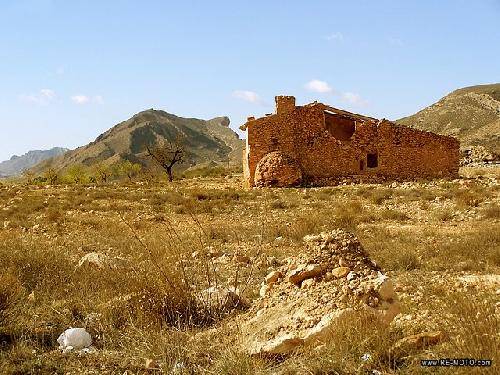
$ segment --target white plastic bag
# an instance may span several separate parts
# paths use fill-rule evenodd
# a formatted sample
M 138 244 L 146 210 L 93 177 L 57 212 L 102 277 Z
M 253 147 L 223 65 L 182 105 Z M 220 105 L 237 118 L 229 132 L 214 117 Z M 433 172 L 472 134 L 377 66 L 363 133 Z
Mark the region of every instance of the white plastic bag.
M 65 350 L 69 350 L 73 349 L 77 350 L 90 347 L 92 343 L 92 339 L 90 334 L 83 328 L 69 328 L 60 335 L 57 340 L 59 344 L 59 348 Z

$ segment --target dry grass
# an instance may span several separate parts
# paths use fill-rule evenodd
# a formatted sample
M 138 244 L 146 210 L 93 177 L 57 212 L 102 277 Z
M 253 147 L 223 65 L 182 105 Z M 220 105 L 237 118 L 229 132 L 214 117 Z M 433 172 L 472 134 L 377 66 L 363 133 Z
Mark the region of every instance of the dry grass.
M 456 290 L 455 280 L 461 274 L 498 274 L 500 266 L 499 188 L 480 173 L 463 185 L 453 180 L 392 186 L 361 185 L 311 189 L 278 189 L 244 190 L 236 178 L 198 178 L 165 183 L 135 183 L 41 187 L 13 185 L 0 185 L 0 373 L 80 373 L 83 369 L 103 373 L 142 373 L 146 357 L 156 359 L 164 372 L 222 374 L 306 374 L 351 373 L 376 370 L 386 373 L 419 373 L 424 371 L 418 363 L 421 358 L 480 356 L 497 359 L 498 337 L 490 334 L 498 330 L 498 317 L 494 311 L 495 292 L 488 289 Z M 282 259 L 301 250 L 303 235 L 337 228 L 346 228 L 356 233 L 370 254 L 408 293 L 401 293 L 403 312 L 418 317 L 421 311 L 432 308 L 431 316 L 412 319 L 410 325 L 393 324 L 389 330 L 381 330 L 368 320 L 361 325 L 344 324 L 338 327 L 328 345 L 313 351 L 303 350 L 279 361 L 248 356 L 237 345 L 237 332 L 233 323 L 238 311 L 229 314 L 201 303 L 197 297 L 202 289 L 215 285 L 238 285 L 248 299 L 257 297 L 261 280 L 269 270 L 269 260 Z M 445 343 L 396 360 L 387 355 L 389 347 L 400 337 L 432 328 L 444 329 L 450 336 Z M 57 335 L 70 326 L 85 326 L 92 335 L 97 352 L 83 357 L 55 352 Z M 91 251 L 105 254 L 117 265 L 98 268 L 89 266 L 77 267 L 80 258 Z M 227 254 L 228 263 L 218 263 L 208 256 L 193 258 L 193 253 L 206 254 L 210 251 Z M 252 259 L 248 265 L 231 260 L 234 254 L 246 254 Z M 360 359 L 364 353 L 371 353 L 370 361 Z M 420 291 L 431 298 L 418 299 Z

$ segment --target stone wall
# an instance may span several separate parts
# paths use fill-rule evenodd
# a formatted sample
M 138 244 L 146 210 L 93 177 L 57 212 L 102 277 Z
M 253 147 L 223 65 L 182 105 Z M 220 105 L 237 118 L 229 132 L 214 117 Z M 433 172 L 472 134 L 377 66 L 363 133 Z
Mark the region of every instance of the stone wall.
M 259 161 L 270 152 L 279 151 L 293 158 L 301 168 L 304 181 L 313 182 L 329 178 L 345 176 L 366 176 L 396 179 L 407 179 L 457 176 L 459 164 L 459 144 L 456 139 L 401 126 L 386 120 L 379 120 L 339 110 L 320 103 L 314 103 L 304 106 L 295 106 L 294 97 L 276 97 L 277 113 L 258 119 L 250 118 L 244 126 L 247 130 L 247 145 L 243 160 L 246 180 L 249 186 L 255 186 L 255 170 Z M 353 123 L 355 131 L 349 139 L 352 127 Z

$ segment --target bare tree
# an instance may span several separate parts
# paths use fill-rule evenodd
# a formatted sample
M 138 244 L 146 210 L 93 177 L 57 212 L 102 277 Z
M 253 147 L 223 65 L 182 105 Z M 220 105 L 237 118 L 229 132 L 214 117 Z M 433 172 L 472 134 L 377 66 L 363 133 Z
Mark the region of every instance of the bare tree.
M 148 155 L 162 167 L 166 172 L 168 176 L 169 182 L 173 181 L 173 166 L 178 163 L 183 161 L 184 155 L 184 146 L 182 140 L 182 138 L 178 136 L 173 142 L 166 140 L 151 148 L 149 146 L 147 147 Z

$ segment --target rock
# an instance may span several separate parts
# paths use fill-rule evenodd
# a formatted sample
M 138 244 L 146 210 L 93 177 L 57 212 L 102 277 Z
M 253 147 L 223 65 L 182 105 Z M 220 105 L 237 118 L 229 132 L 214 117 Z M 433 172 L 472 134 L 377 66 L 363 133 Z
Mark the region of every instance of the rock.
M 356 273 L 351 271 L 349 272 L 348 273 L 346 277 L 348 281 L 351 281 L 355 279 L 357 275 L 356 274 Z
M 394 286 L 393 282 L 384 275 L 380 275 L 382 276 L 376 281 L 377 285 L 376 286 L 376 290 L 379 294 L 382 299 L 385 300 L 392 300 L 395 296 Z
M 300 184 L 302 180 L 302 172 L 300 167 L 296 161 L 291 157 L 281 152 L 276 151 L 267 154 L 260 160 L 256 166 L 254 180 L 255 186 L 260 187 L 270 186 L 275 187 L 286 187 Z
M 347 276 L 348 275 L 350 271 L 349 267 L 336 267 L 338 268 L 334 268 L 331 272 L 332 276 L 336 278 L 343 278 Z
M 321 235 L 307 235 L 303 237 L 303 241 L 306 242 L 312 242 L 321 240 Z
M 259 292 L 260 297 L 264 297 L 268 291 L 269 290 L 271 289 L 272 285 L 273 284 L 267 285 L 269 284 L 263 284 L 260 289 Z
M 245 255 L 237 254 L 236 256 L 235 254 L 234 260 L 239 263 L 248 264 L 252 263 L 251 262 L 251 258 Z
M 237 308 L 241 309 L 245 309 L 249 306 L 249 302 L 245 299 L 239 295 L 239 290 L 232 288 L 215 287 L 211 287 L 202 291 L 199 298 L 201 304 L 211 311 L 218 311 L 222 313 L 227 313 Z
M 157 362 L 153 359 L 146 359 L 145 362 L 145 369 L 150 370 L 156 370 L 160 368 Z
M 100 269 L 107 267 L 114 268 L 116 265 L 111 258 L 106 255 L 102 253 L 95 252 L 91 252 L 83 256 L 79 261 L 77 267 L 81 267 L 87 265 L 96 267 Z
M 28 296 L 27 298 L 29 302 L 35 302 L 36 298 L 35 296 L 35 292 L 33 290 Z
M 265 279 L 265 283 L 268 284 L 274 283 L 276 282 L 283 277 L 283 274 L 279 271 L 273 271 L 267 275 Z
M 308 279 L 304 280 L 301 284 L 301 288 L 308 288 L 312 287 L 315 283 L 315 280 L 313 279 Z
M 389 351 L 392 357 L 397 358 L 403 357 L 415 352 L 423 349 L 427 347 L 435 345 L 441 342 L 445 339 L 445 334 L 441 331 L 435 331 L 433 332 L 426 332 L 414 335 L 408 336 L 404 338 L 399 340 L 391 347 Z
M 495 162 L 500 162 L 500 155 L 490 150 L 483 146 L 469 146 L 461 150 L 461 158 L 460 162 L 461 166 L 464 166 L 472 164 L 485 164 Z
M 68 350 L 77 350 L 90 347 L 92 343 L 92 339 L 90 334 L 83 328 L 69 328 L 60 335 L 56 341 L 60 344 L 59 349 Z
M 388 325 L 399 312 L 399 303 L 391 282 L 371 260 L 355 236 L 340 230 L 304 237 L 305 249 L 299 251 L 273 272 L 281 272 L 284 279 L 291 282 L 272 282 L 268 285 L 265 280 L 261 289 L 261 298 L 242 319 L 241 330 L 241 343 L 245 351 L 253 355 L 266 355 L 285 354 L 302 345 L 315 347 L 324 344 L 337 325 L 345 319 L 349 321 L 357 321 L 368 315 L 382 323 L 375 325 L 381 329 L 387 329 Z M 339 267 L 340 258 L 352 266 Z M 274 279 L 276 274 L 271 272 L 268 279 Z M 351 282 L 347 278 L 348 274 L 352 275 Z
M 339 266 L 343 267 L 347 267 L 350 265 L 342 258 L 340 258 L 339 261 Z
M 213 258 L 217 258 L 223 255 L 223 252 L 219 250 L 211 249 L 208 252 L 208 257 Z
M 304 280 L 315 277 L 321 276 L 325 271 L 324 267 L 317 264 L 301 264 L 290 273 L 288 280 L 292 283 L 296 285 L 300 285 Z

